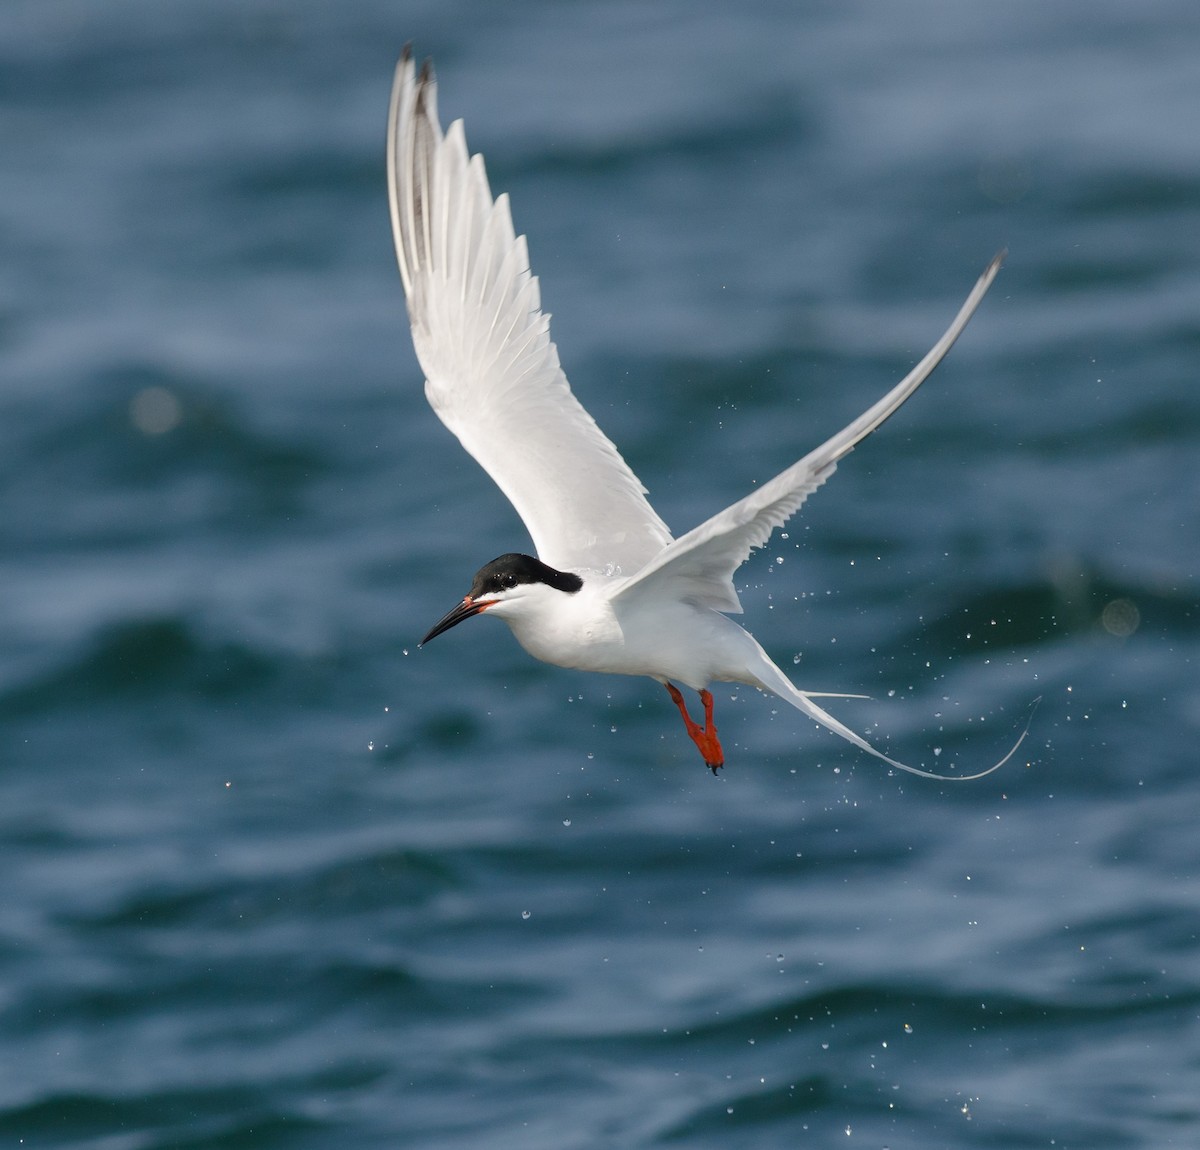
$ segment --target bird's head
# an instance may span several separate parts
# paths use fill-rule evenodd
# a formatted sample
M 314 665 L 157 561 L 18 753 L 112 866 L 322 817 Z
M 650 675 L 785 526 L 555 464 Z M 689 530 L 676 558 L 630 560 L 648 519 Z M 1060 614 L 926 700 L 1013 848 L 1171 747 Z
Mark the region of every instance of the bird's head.
M 490 561 L 475 574 L 469 593 L 436 624 L 421 641 L 422 645 L 467 619 L 489 610 L 498 617 L 512 619 L 535 612 L 548 595 L 573 594 L 581 589 L 583 582 L 578 575 L 558 570 L 527 554 L 509 553 Z

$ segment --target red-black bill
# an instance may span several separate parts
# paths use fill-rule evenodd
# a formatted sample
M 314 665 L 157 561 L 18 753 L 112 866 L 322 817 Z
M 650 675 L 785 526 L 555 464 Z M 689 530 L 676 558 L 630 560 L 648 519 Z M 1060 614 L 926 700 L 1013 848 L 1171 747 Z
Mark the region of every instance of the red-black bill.
M 467 619 L 481 612 L 491 605 L 494 600 L 475 600 L 467 596 L 441 619 L 417 645 L 422 646 L 441 634 Z

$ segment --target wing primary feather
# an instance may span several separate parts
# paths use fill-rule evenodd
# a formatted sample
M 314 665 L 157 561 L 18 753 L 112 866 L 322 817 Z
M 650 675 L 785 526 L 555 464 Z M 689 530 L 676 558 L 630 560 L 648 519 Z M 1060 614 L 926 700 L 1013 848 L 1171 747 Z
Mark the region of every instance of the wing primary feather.
M 399 269 L 406 298 L 411 294 L 412 280 L 408 265 L 406 235 L 411 234 L 411 219 L 407 228 L 401 225 L 401 213 L 408 210 L 408 204 L 402 206 L 398 192 L 400 184 L 411 185 L 411 179 L 405 180 L 401 174 L 402 169 L 408 167 L 408 157 L 401 151 L 399 126 L 404 116 L 403 104 L 412 87 L 409 82 L 412 66 L 412 44 L 407 43 L 398 62 L 389 108 L 387 138 L 387 167 L 390 177 L 388 182 L 389 208 Z

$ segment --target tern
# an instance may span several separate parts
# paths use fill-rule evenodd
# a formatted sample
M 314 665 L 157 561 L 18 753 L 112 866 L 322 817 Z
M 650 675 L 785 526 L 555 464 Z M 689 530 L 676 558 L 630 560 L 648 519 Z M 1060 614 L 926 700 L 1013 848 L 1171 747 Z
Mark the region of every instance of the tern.
M 469 155 L 461 119 L 442 132 L 436 109 L 436 79 L 428 59 L 418 72 L 409 45 L 398 62 L 389 111 L 387 158 L 391 223 L 415 349 L 431 408 L 510 500 L 530 535 L 537 555 L 506 553 L 479 568 L 466 595 L 425 636 L 420 645 L 482 613 L 504 620 L 526 652 L 545 663 L 587 671 L 651 677 L 666 687 L 693 742 L 714 774 L 724 763 L 709 687 L 714 681 L 745 684 L 778 697 L 852 744 L 897 769 L 931 778 L 973 779 L 997 770 L 1015 754 L 1029 726 L 1002 760 L 977 774 L 945 776 L 903 764 L 880 751 L 812 700 L 863 696 L 801 690 L 775 665 L 755 638 L 727 616 L 743 610 L 732 580 L 737 568 L 832 475 L 839 461 L 910 398 L 947 353 L 972 316 L 1001 266 L 1003 251 L 993 259 L 940 339 L 900 383 L 844 429 L 756 490 L 677 539 L 650 505 L 646 490 L 568 386 L 529 262 L 525 237 L 515 235 L 507 194 L 493 198 L 481 154 Z M 692 719 L 677 683 L 699 693 L 704 725 Z

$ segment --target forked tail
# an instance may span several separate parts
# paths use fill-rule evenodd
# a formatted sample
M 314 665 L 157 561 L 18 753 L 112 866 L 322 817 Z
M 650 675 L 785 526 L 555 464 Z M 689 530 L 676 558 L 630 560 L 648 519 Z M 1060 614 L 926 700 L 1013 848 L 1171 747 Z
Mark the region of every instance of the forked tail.
M 970 775 L 943 775 L 904 764 L 881 752 L 813 701 L 816 697 L 865 697 L 821 692 L 802 692 L 771 662 L 770 669 L 776 673 L 766 681 L 760 681 L 759 686 L 794 706 L 815 721 L 859 748 L 899 770 L 922 777 L 945 781 L 968 781 L 982 778 L 1004 766 L 1015 754 L 1027 737 L 1040 697 L 1035 699 L 1022 731 L 1014 744 L 1004 757 L 985 770 Z

